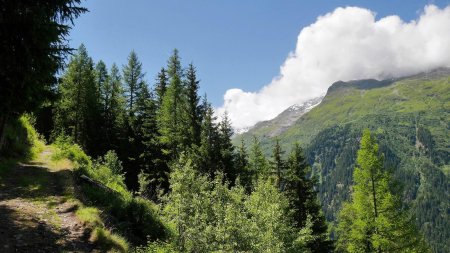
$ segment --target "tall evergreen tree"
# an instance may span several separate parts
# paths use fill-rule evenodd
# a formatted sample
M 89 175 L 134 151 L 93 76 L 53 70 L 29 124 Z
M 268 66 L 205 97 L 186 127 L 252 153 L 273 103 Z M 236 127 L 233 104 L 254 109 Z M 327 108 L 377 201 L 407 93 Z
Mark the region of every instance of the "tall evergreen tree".
M 164 153 L 170 157 L 173 158 L 177 157 L 182 149 L 186 146 L 186 139 L 187 141 L 185 130 L 187 119 L 185 111 L 186 101 L 184 89 L 181 81 L 182 75 L 182 70 L 179 56 L 178 55 L 178 50 L 175 49 L 172 56 L 169 58 L 168 65 L 168 70 L 169 84 L 163 98 L 161 107 L 158 111 L 157 122 L 160 136 L 159 138 L 161 143 L 164 147 Z
M 104 113 L 106 142 L 108 145 L 108 149 L 117 149 L 119 144 L 118 139 L 122 139 L 121 132 L 124 126 L 125 108 L 125 100 L 124 91 L 122 87 L 121 79 L 122 79 L 118 68 L 116 64 L 112 64 L 110 71 L 110 74 L 107 83 L 102 91 L 104 103 L 103 102 L 104 107 L 103 109 Z
M 134 50 L 128 55 L 128 63 L 123 68 L 123 79 L 125 87 L 125 92 L 127 104 L 126 106 L 128 114 L 131 121 L 134 116 L 135 110 L 136 105 L 135 105 L 137 97 L 139 96 L 140 90 L 142 86 L 144 74 L 142 71 L 142 64 L 139 60 Z
M 237 154 L 236 155 L 235 170 L 236 170 L 240 178 L 240 184 L 244 186 L 248 193 L 251 189 L 252 178 L 253 176 L 249 167 L 249 162 L 248 160 L 249 158 L 245 144 L 243 139 L 241 139 L 241 144 L 238 148 Z
M 403 208 L 400 197 L 392 191 L 391 185 L 392 185 L 390 173 L 383 169 L 383 156 L 380 156 L 378 146 L 375 137 L 366 129 L 361 140 L 361 146 L 357 156 L 357 161 L 358 167 L 354 169 L 353 176 L 354 184 L 350 202 L 344 203 L 339 216 L 338 237 L 338 249 L 345 252 L 429 252 L 429 249 L 409 217 L 408 211 Z
M 55 123 L 55 129 L 58 133 L 63 131 L 71 135 L 74 141 L 90 151 L 95 145 L 93 142 L 96 128 L 93 124 L 99 116 L 99 109 L 97 87 L 95 81 L 95 76 L 92 59 L 90 58 L 84 45 L 81 45 L 76 53 L 72 58 L 69 64 L 68 69 L 63 76 L 61 84 L 59 87 L 60 99 L 58 102 Z
M 217 125 L 215 124 L 216 118 L 214 115 L 214 112 L 211 105 L 205 100 L 203 106 L 205 109 L 203 117 L 203 121 L 201 127 L 200 146 L 199 150 L 200 160 L 200 171 L 212 177 L 213 177 L 215 173 L 220 170 L 220 163 L 219 165 L 220 157 L 219 134 Z
M 282 179 L 282 175 L 285 170 L 285 162 L 282 157 L 283 153 L 284 153 L 281 148 L 279 141 L 277 137 L 273 150 L 272 157 L 272 173 L 275 179 L 275 184 L 278 189 L 281 190 Z
M 46 0 L 38 1 L 17 0 L 13 1 L 1 1 L 0 16 L 0 65 L 0 152 L 4 149 L 6 124 L 26 111 L 33 111 L 45 102 L 54 98 L 53 89 L 56 82 L 55 73 L 64 67 L 66 54 L 71 51 L 68 41 L 69 32 L 75 18 L 88 10 L 79 6 L 81 0 L 70 0 L 54 1 Z
M 162 105 L 162 101 L 166 92 L 168 83 L 167 71 L 163 66 L 157 76 L 156 82 L 154 90 L 155 96 L 156 106 L 158 110 Z
M 235 158 L 235 150 L 234 146 L 231 142 L 231 139 L 234 133 L 229 119 L 227 113 L 225 113 L 221 121 L 218 126 L 219 136 L 220 162 L 223 172 L 227 180 L 233 185 L 239 173 L 236 171 Z
M 97 103 L 99 107 L 100 117 L 95 118 L 95 123 L 94 123 L 97 127 L 97 133 L 95 142 L 97 143 L 96 148 L 97 154 L 104 154 L 108 150 L 109 150 L 108 146 L 106 126 L 106 108 L 110 105 L 108 105 L 110 98 L 111 93 L 110 88 L 108 71 L 104 62 L 100 60 L 95 67 L 95 81 L 97 92 Z
M 286 172 L 283 178 L 283 190 L 288 199 L 289 199 L 290 209 L 293 210 L 294 226 L 298 229 L 302 229 L 308 226 L 308 222 L 310 222 L 311 235 L 314 237 L 305 245 L 310 249 L 311 252 L 333 252 L 333 243 L 329 238 L 326 221 L 321 211 L 321 208 L 317 200 L 317 194 L 314 190 L 314 180 L 310 176 L 311 169 L 307 162 L 300 144 L 296 143 L 293 148 L 288 159 Z M 274 152 L 279 148 L 275 147 Z
M 269 165 L 262 151 L 260 143 L 258 139 L 254 135 L 252 146 L 250 147 L 249 158 L 249 164 L 248 175 L 251 175 L 251 179 L 249 178 L 250 182 L 251 180 L 251 185 L 255 185 L 256 182 L 258 178 L 261 178 L 266 179 L 270 176 Z
M 199 86 L 199 82 L 196 76 L 196 69 L 191 62 L 188 67 L 186 74 L 185 86 L 186 94 L 187 106 L 188 126 L 187 124 L 188 130 L 187 132 L 188 136 L 188 145 L 194 144 L 198 147 L 200 144 L 200 137 L 201 127 L 200 129 L 201 121 L 201 111 L 199 103 L 200 102 L 200 98 L 198 94 Z

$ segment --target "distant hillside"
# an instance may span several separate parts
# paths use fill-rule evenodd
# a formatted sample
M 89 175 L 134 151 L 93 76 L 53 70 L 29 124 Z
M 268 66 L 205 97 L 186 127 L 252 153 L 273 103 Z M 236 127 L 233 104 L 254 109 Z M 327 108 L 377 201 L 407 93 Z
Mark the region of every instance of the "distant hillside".
M 253 135 L 259 137 L 266 153 L 270 154 L 270 146 L 277 136 L 286 150 L 293 143 L 297 141 L 303 145 L 307 156 L 319 181 L 319 193 L 327 219 L 333 222 L 343 200 L 349 198 L 349 188 L 362 129 L 369 128 L 377 134 L 380 144 L 380 148 L 385 155 L 386 167 L 394 170 L 396 176 L 403 186 L 405 204 L 412 205 L 419 225 L 432 245 L 434 252 L 450 252 L 450 193 L 449 189 L 450 163 L 450 69 L 439 69 L 434 71 L 397 79 L 379 81 L 375 80 L 362 80 L 346 82 L 338 81 L 331 86 L 320 104 L 300 117 L 292 124 L 286 127 L 283 124 L 283 113 L 273 120 L 257 125 L 246 133 L 236 136 L 234 140 L 238 142 L 242 137 L 248 146 Z
M 290 127 L 302 116 L 316 106 L 323 100 L 323 96 L 311 99 L 301 104 L 296 104 L 291 106 L 285 110 L 276 117 L 274 119 L 260 122 L 245 131 L 237 131 L 238 133 L 242 132 L 244 133 L 249 131 L 250 133 L 258 135 L 266 135 L 272 137 L 279 135 Z

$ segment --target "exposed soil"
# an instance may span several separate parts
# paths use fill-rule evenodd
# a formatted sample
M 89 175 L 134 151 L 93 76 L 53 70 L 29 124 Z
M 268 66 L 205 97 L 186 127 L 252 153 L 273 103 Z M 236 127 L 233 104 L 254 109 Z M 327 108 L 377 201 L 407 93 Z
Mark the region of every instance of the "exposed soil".
M 78 206 L 77 201 L 73 199 L 73 180 L 69 162 L 55 164 L 50 161 L 51 150 L 47 148 L 36 161 L 24 164 L 19 164 L 5 172 L 0 181 L 0 252 L 79 252 L 94 252 L 94 247 L 89 241 L 89 232 L 77 218 L 75 212 Z

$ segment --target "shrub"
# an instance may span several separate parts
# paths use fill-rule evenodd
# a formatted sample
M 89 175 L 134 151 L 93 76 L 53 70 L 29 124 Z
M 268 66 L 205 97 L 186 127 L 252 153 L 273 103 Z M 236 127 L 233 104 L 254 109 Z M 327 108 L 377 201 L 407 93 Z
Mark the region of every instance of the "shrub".
M 42 152 L 45 146 L 44 140 L 34 128 L 33 125 L 35 121 L 33 116 L 29 114 L 26 114 L 14 119 L 7 124 L 5 130 L 5 145 L 2 151 L 2 156 L 7 156 L 12 157 L 23 158 L 29 160 L 36 158 L 38 154 Z

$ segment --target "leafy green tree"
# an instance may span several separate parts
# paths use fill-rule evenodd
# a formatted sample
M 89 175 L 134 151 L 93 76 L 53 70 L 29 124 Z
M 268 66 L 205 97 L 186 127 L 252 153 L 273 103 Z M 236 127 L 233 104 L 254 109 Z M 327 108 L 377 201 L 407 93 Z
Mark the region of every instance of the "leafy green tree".
M 62 81 L 59 87 L 60 99 L 57 104 L 55 124 L 55 128 L 56 132 L 66 132 L 72 137 L 75 142 L 79 144 L 84 148 L 90 151 L 94 149 L 95 143 L 94 143 L 96 132 L 95 119 L 100 116 L 99 109 L 97 87 L 95 81 L 95 73 L 93 67 L 93 61 L 88 55 L 85 45 L 81 45 L 76 54 L 72 57 L 67 70 L 62 77 Z
M 357 159 L 358 167 L 354 169 L 353 176 L 354 184 L 350 202 L 344 203 L 339 216 L 338 235 L 338 249 L 347 252 L 429 252 L 428 247 L 414 225 L 407 210 L 403 209 L 400 197 L 392 191 L 392 182 L 390 174 L 383 167 L 383 156 L 380 156 L 378 146 L 375 137 L 366 129 L 361 140 L 361 146 L 358 152 Z
M 18 1 L 1 1 L 0 15 L 1 19 L 0 26 L 0 61 L 2 65 L 0 72 L 0 152 L 4 148 L 6 123 L 13 121 L 26 111 L 34 111 L 45 102 L 53 98 L 53 89 L 56 82 L 55 73 L 64 67 L 66 54 L 71 51 L 68 41 L 69 32 L 75 18 L 88 10 L 79 6 L 81 0 L 72 0 L 52 1 L 48 0 L 38 1 L 16 0 Z
M 309 228 L 312 238 L 304 245 L 312 252 L 333 252 L 333 243 L 329 238 L 326 221 L 321 211 L 321 208 L 317 200 L 317 194 L 314 190 L 314 180 L 310 177 L 311 169 L 304 155 L 303 150 L 299 144 L 295 143 L 287 161 L 286 170 L 282 180 L 284 186 L 282 188 L 289 201 L 289 206 L 293 213 L 294 227 L 301 229 Z

